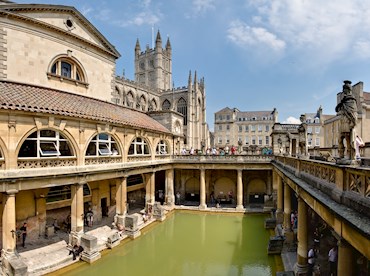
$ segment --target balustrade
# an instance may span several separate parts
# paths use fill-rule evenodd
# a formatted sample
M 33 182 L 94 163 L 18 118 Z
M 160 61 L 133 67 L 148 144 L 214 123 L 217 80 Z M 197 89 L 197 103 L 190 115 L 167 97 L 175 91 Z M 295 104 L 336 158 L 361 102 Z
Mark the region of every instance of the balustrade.
M 59 158 L 53 158 L 33 159 L 29 158 L 25 159 L 18 159 L 17 164 L 18 169 L 29 169 L 40 168 L 55 167 L 59 167 L 76 166 L 77 164 L 77 160 L 75 157 L 71 158 L 66 158 L 63 157 Z

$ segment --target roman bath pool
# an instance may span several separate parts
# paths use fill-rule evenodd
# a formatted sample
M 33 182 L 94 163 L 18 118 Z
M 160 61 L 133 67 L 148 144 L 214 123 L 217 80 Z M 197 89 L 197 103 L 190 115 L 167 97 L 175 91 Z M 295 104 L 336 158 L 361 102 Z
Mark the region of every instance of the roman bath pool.
M 267 256 L 267 246 L 269 238 L 272 233 L 264 228 L 264 220 L 267 216 L 254 214 L 249 215 L 202 213 L 176 211 L 163 222 L 154 224 L 144 231 L 140 237 L 134 240 L 125 242 L 109 251 L 104 251 L 101 259 L 90 265 L 82 262 L 52 274 L 55 275 L 143 275 L 156 275 L 160 276 L 187 275 L 196 276 L 207 275 L 211 276 L 237 275 L 264 276 L 275 275 L 276 271 L 282 271 L 282 266 L 280 256 Z

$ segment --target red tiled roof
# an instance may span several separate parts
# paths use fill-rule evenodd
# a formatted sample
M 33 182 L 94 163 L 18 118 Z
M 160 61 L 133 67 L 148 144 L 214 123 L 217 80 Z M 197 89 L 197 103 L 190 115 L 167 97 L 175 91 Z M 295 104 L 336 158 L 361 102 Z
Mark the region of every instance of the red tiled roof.
M 144 113 L 121 106 L 99 100 L 62 91 L 30 85 L 4 81 L 0 81 L 0 109 L 13 110 L 18 110 L 32 112 L 36 112 L 81 118 L 107 122 L 114 124 L 124 125 L 136 128 L 169 133 L 170 131 L 161 124 Z
M 370 93 L 368 92 L 364 92 L 363 94 L 364 100 L 366 104 L 370 104 Z

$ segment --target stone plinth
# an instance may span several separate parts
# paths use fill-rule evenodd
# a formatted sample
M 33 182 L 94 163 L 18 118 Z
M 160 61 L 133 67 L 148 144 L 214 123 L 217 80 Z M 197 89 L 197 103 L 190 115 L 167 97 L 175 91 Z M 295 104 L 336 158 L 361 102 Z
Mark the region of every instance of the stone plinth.
M 131 238 L 132 239 L 134 239 L 140 236 L 141 234 L 138 227 L 139 216 L 136 214 L 132 214 L 134 215 L 127 215 L 125 218 L 125 234 Z
M 21 258 L 14 253 L 6 253 L 2 252 L 3 254 L 2 263 L 5 270 L 7 274 L 15 276 L 21 276 L 28 275 L 27 269 L 27 265 L 25 264 Z
M 101 255 L 97 248 L 97 237 L 92 236 L 90 235 L 86 235 L 86 234 L 81 237 L 81 245 L 84 249 L 84 250 L 81 255 L 81 259 L 89 263 L 91 263 L 101 258 Z
M 164 213 L 165 210 L 164 209 L 159 202 L 155 202 L 153 208 L 153 216 L 156 220 L 160 221 L 164 221 L 166 217 Z
M 121 239 L 119 234 L 120 233 L 116 232 L 114 233 L 108 237 L 107 243 L 107 247 L 111 249 L 116 246 L 120 244 L 120 239 Z

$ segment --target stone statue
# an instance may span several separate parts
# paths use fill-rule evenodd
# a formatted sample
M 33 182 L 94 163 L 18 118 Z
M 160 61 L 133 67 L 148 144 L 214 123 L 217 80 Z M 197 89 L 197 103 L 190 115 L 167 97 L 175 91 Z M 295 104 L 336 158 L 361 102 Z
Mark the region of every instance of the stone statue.
M 357 123 L 357 114 L 358 116 L 357 107 L 357 102 L 355 98 L 352 94 L 352 90 L 351 81 L 345 80 L 343 87 L 343 96 L 340 102 L 336 107 L 335 110 L 340 117 L 339 132 L 338 149 L 340 158 L 346 158 L 344 153 L 346 147 L 346 156 L 346 157 L 352 160 L 355 158 L 354 142 L 355 140 L 355 131 L 354 129 Z M 346 146 L 344 147 L 343 139 L 346 139 Z
M 299 152 L 302 156 L 306 156 L 307 154 L 307 142 L 306 123 L 306 117 L 303 113 L 300 117 L 301 124 L 300 125 L 298 128 L 299 139 L 298 144 L 299 148 Z

